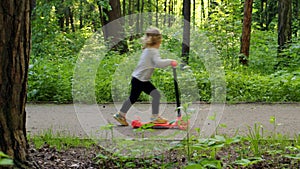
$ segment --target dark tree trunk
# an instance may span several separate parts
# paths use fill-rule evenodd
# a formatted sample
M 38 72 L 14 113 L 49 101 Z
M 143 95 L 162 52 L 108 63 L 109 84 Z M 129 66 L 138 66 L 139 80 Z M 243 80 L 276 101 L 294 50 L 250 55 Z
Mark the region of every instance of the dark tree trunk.
M 83 27 L 83 0 L 80 0 L 79 14 L 79 28 L 82 29 Z
M 122 16 L 125 16 L 126 14 L 126 0 L 123 0 L 122 5 Z
M 264 22 L 265 18 L 264 12 L 265 10 L 265 6 L 266 0 L 261 0 L 260 5 L 259 18 L 260 22 L 260 26 L 261 30 L 264 30 L 265 25 L 264 27 L 265 20 Z
M 158 0 L 156 0 L 156 14 L 155 18 L 156 22 L 156 27 L 158 27 L 159 20 L 158 17 L 159 11 L 158 4 Z
M 148 10 L 149 14 L 148 17 L 148 21 L 149 25 L 152 25 L 152 12 L 151 14 L 152 10 L 152 1 L 150 0 L 148 0 Z
M 143 15 L 142 16 L 141 18 L 140 16 L 140 30 L 142 31 L 144 27 L 144 19 L 145 19 Z M 146 0 L 141 0 L 141 10 L 140 11 L 142 15 L 144 13 L 145 1 Z
M 0 68 L 0 144 L 0 150 L 12 157 L 17 168 L 30 168 L 26 166 L 27 160 L 27 151 L 28 145 L 26 135 L 26 114 L 25 110 L 26 96 L 27 80 L 30 49 L 31 46 L 30 41 L 31 37 L 30 30 L 30 0 L 18 0 L 14 1 L 8 0 L 1 2 L 0 11 Z
M 241 44 L 240 53 L 243 54 L 239 57 L 240 61 L 243 65 L 247 65 L 248 64 L 248 60 L 250 47 L 251 27 L 252 15 L 252 10 L 253 0 L 247 0 L 245 1 L 244 10 L 243 29 L 242 31 Z
M 194 0 L 193 5 L 193 16 L 192 14 L 193 22 L 193 28 L 195 28 L 196 24 L 195 22 L 197 21 L 195 21 L 196 17 L 196 0 Z
M 132 16 L 134 9 L 134 1 L 133 0 L 129 0 L 128 8 L 129 20 L 129 24 L 131 27 L 134 23 L 132 17 Z
M 174 1 L 172 0 L 169 1 L 169 5 L 168 16 L 169 14 L 168 19 L 168 27 L 171 27 L 172 23 L 172 19 L 171 15 L 173 15 L 173 7 L 174 3 L 173 5 Z
M 70 22 L 69 17 L 70 19 L 69 15 L 70 15 L 69 7 L 67 7 L 66 6 L 64 15 L 66 22 L 65 23 L 66 31 L 70 30 L 69 29 Z
M 278 40 L 279 52 L 280 52 L 285 48 L 287 43 L 289 43 L 292 37 L 292 0 L 279 0 L 278 7 L 279 11 L 278 9 Z
M 64 13 L 65 15 L 64 9 L 65 11 L 63 4 L 64 0 L 62 0 L 60 5 L 59 3 L 56 7 L 57 7 L 56 14 L 58 19 L 58 23 L 61 31 L 64 31 L 64 24 L 65 18 Z
M 205 9 L 204 4 L 204 0 L 201 0 L 201 9 L 202 13 L 201 11 L 201 16 L 200 17 L 202 22 L 204 20 L 206 16 L 205 15 Z
M 102 28 L 105 24 L 103 10 L 100 4 L 97 4 L 99 12 L 99 17 L 101 25 Z
M 70 20 L 70 21 L 72 32 L 76 32 L 75 31 L 74 18 L 73 13 L 71 9 L 72 8 L 69 8 L 70 14 L 69 16 Z
M 190 26 L 191 8 L 191 0 L 184 0 L 183 5 L 184 24 L 183 30 L 183 34 L 182 51 L 182 59 L 187 65 L 188 63 L 189 58 L 190 44 Z
M 136 0 L 136 8 L 137 6 L 136 10 L 137 8 L 136 21 L 136 33 L 140 32 L 140 0 Z
M 110 0 L 109 4 L 110 4 L 112 10 L 108 11 L 107 9 L 102 10 L 107 14 L 108 18 L 108 20 L 104 19 L 104 23 L 103 32 L 105 38 L 108 42 L 110 49 L 117 51 L 121 52 L 119 53 L 124 53 L 128 51 L 128 47 L 124 36 L 125 36 L 124 29 L 122 24 L 123 22 L 121 18 L 121 11 L 120 0 Z
M 294 7 L 295 7 L 294 10 L 295 15 L 293 16 L 295 16 L 294 20 L 295 22 L 293 30 L 293 35 L 296 37 L 298 37 L 298 32 L 300 27 L 299 14 L 299 0 L 295 0 L 294 4 L 295 2 Z
M 269 0 L 268 2 L 267 0 L 266 9 L 266 22 L 265 26 L 266 24 L 265 30 L 269 30 L 269 27 L 271 23 L 276 16 L 278 12 L 277 3 L 276 1 Z
M 167 19 L 167 15 L 166 17 L 167 11 L 167 0 L 165 0 L 164 3 L 164 7 L 163 12 L 164 10 L 164 16 L 163 25 L 166 25 Z

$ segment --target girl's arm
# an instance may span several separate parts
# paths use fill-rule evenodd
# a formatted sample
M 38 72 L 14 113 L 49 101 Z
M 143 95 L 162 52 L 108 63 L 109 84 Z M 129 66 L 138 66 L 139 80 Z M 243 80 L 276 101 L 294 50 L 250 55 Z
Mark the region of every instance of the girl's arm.
M 175 60 L 169 59 L 163 59 L 158 55 L 154 55 L 153 60 L 154 64 L 156 68 L 163 68 L 171 65 L 171 62 Z

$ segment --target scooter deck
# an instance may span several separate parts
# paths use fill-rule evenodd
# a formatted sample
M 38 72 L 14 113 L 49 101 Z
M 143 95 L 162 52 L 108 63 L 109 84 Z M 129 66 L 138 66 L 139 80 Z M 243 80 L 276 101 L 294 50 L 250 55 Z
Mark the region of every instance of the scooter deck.
M 142 122 L 139 120 L 133 120 L 131 123 L 132 127 L 135 128 L 139 128 L 143 126 L 144 126 L 155 129 L 179 129 L 184 130 L 186 129 L 188 125 L 187 125 L 188 123 L 183 121 L 179 116 L 176 120 L 166 123 L 158 123 L 146 122 Z

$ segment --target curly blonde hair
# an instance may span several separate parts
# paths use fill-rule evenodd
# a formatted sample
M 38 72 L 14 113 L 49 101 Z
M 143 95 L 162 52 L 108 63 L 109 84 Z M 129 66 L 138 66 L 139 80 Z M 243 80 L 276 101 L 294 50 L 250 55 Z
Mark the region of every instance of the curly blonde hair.
M 161 43 L 162 39 L 162 36 L 160 30 L 157 28 L 150 28 L 145 32 L 145 36 L 142 39 L 143 45 L 143 49 L 148 48 L 146 47 L 151 47 L 159 43 Z

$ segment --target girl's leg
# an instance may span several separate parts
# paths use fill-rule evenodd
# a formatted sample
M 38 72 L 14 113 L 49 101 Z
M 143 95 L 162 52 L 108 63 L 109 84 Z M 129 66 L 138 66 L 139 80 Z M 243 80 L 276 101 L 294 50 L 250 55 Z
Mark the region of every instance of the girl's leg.
M 160 100 L 161 96 L 159 92 L 151 82 L 146 82 L 144 90 L 145 94 L 146 93 L 152 97 L 152 114 L 151 121 L 154 123 L 167 123 L 168 121 L 168 120 L 163 118 L 159 116 L 159 112 Z
M 120 108 L 120 112 L 126 114 L 133 104 L 136 102 L 142 91 L 143 85 L 142 87 L 142 82 L 135 78 L 132 78 L 131 83 L 131 90 L 129 98 L 124 102 L 121 109 Z
M 130 108 L 137 100 L 142 91 L 142 86 L 140 81 L 135 78 L 132 78 L 131 85 L 131 90 L 130 97 L 123 103 L 122 108 L 121 108 L 119 113 L 115 114 L 114 117 L 121 125 L 127 126 L 129 125 L 126 120 L 126 114 Z
M 159 117 L 159 112 L 160 100 L 161 96 L 158 90 L 156 89 L 154 89 L 150 94 L 152 97 L 152 114 L 151 121 L 154 123 L 167 123 L 168 121 L 168 120 L 160 116 Z
M 154 89 L 150 94 L 150 95 L 152 98 L 152 114 L 154 115 L 158 115 L 159 113 L 160 100 L 161 96 L 158 90 L 156 89 Z

